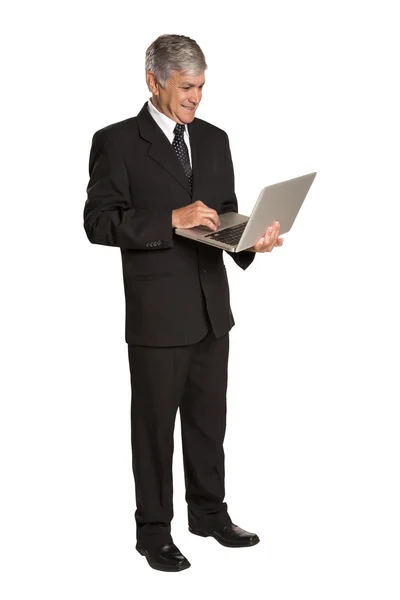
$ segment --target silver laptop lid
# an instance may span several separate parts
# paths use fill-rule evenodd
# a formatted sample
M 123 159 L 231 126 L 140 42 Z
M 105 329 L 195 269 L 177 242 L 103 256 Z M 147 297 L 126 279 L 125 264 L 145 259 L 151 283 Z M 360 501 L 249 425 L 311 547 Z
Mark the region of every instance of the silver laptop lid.
M 267 227 L 271 225 L 277 220 L 280 224 L 280 235 L 287 233 L 291 228 L 305 198 L 317 173 L 315 172 L 281 182 L 263 188 L 253 209 L 244 232 L 236 248 L 237 252 L 250 247 L 265 233 Z

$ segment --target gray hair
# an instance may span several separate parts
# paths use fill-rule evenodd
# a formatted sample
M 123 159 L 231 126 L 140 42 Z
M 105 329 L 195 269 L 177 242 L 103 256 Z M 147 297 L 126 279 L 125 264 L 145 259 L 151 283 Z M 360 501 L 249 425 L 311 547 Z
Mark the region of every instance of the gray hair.
M 184 71 L 189 75 L 195 76 L 200 74 L 206 70 L 207 66 L 204 55 L 196 41 L 183 35 L 167 34 L 159 36 L 146 50 L 146 56 L 145 65 L 146 71 L 152 71 L 160 85 L 164 88 L 171 75 L 173 70 Z

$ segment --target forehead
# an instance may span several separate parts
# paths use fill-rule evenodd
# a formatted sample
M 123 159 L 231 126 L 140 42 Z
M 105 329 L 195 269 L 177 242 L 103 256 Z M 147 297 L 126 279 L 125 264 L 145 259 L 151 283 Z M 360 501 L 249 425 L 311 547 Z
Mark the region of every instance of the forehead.
M 201 73 L 195 76 L 187 74 L 186 71 L 179 71 L 173 70 L 169 81 L 175 85 L 179 85 L 186 84 L 190 85 L 197 86 L 204 84 L 205 80 L 205 76 L 204 72 Z

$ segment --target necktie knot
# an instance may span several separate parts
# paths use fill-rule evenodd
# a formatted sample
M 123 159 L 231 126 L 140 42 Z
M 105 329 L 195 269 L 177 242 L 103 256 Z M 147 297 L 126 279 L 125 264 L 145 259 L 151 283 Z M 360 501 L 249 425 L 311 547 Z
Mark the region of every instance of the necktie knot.
M 186 125 L 177 123 L 174 129 L 174 133 L 175 135 L 183 137 L 185 129 L 185 126 Z

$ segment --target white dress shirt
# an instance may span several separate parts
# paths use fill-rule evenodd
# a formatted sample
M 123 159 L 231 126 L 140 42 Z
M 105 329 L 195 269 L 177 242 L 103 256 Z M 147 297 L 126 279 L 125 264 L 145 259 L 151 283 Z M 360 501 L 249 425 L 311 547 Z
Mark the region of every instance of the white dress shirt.
M 172 145 L 175 136 L 174 131 L 175 126 L 176 122 L 171 119 L 167 116 L 159 111 L 153 104 L 149 98 L 148 103 L 148 109 L 150 114 L 165 134 Z M 184 140 L 188 149 L 189 157 L 190 164 L 192 165 L 191 154 L 190 141 L 187 124 L 185 124 Z

